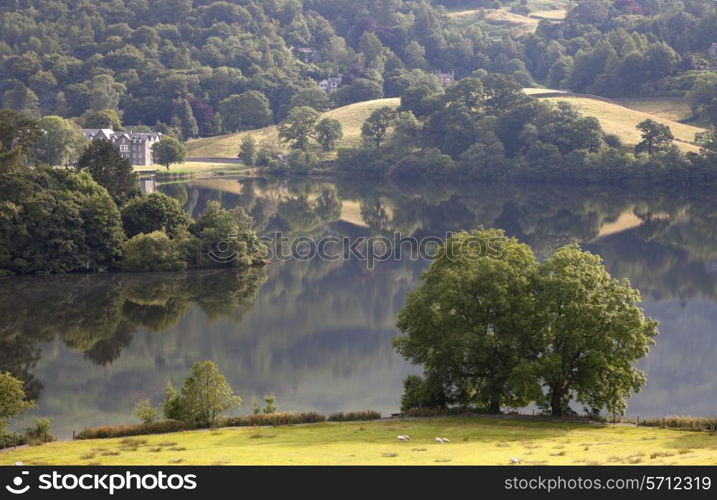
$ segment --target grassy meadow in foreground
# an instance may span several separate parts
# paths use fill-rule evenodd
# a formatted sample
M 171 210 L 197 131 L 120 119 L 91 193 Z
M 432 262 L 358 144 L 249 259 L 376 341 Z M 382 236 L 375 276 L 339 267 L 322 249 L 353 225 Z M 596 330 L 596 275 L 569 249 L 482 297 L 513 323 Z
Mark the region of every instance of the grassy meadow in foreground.
M 56 465 L 93 464 L 97 465 L 218 464 L 294 465 L 440 465 L 479 464 L 508 465 L 514 456 L 524 465 L 552 464 L 556 465 L 633 464 L 657 465 L 668 464 L 717 464 L 717 437 L 713 433 L 681 431 L 651 428 L 543 421 L 524 419 L 480 417 L 449 417 L 432 419 L 313 424 L 297 426 L 238 428 L 227 428 L 115 439 L 61 442 L 0 452 L 0 464 L 5 465 L 21 461 L 29 465 Z M 398 442 L 395 437 L 400 434 L 411 436 L 410 442 Z M 450 443 L 442 444 L 434 442 L 437 436 L 449 438 Z

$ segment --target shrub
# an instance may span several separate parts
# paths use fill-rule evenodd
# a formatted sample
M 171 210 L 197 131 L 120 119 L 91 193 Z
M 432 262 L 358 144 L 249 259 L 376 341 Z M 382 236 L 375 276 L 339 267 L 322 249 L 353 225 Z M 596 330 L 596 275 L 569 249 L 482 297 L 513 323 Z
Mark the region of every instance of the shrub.
M 181 207 L 178 201 L 163 193 L 152 193 L 145 196 L 133 198 L 122 207 L 121 214 L 123 227 L 128 238 L 143 233 L 151 233 L 155 231 L 164 231 L 172 238 L 188 226 L 191 220 Z
M 36 440 L 42 442 L 42 443 L 54 441 L 56 438 L 50 431 L 53 425 L 53 421 L 49 418 L 35 417 L 33 420 L 34 422 L 32 426 L 26 429 L 26 435 L 29 440 Z
M 165 390 L 165 399 L 162 406 L 165 419 L 174 420 L 184 420 L 182 399 L 178 392 L 174 388 L 171 383 L 168 383 Z
M 667 416 L 660 418 L 639 418 L 639 425 L 647 427 L 662 427 L 674 429 L 700 431 L 717 431 L 717 417 L 702 417 L 680 416 Z M 638 424 L 638 417 L 623 417 L 619 416 L 615 417 L 610 416 L 603 419 L 607 422 Z
M 160 419 L 160 412 L 152 405 L 150 400 L 145 399 L 137 402 L 134 408 L 134 415 L 138 417 L 144 424 L 150 424 L 155 422 Z
M 403 417 L 415 417 L 419 418 L 432 417 L 445 416 L 449 414 L 448 408 L 426 408 L 420 407 L 418 408 L 411 408 L 403 412 Z
M 27 437 L 23 435 L 15 433 L 7 433 L 0 429 L 0 449 L 15 447 L 23 445 L 27 443 Z
M 267 426 L 290 425 L 296 424 L 317 423 L 326 421 L 326 417 L 315 412 L 304 412 L 300 413 L 286 412 L 279 412 L 281 413 L 243 415 L 241 416 L 227 417 L 220 419 L 217 423 L 219 427 Z
M 139 234 L 126 241 L 123 246 L 124 256 L 121 266 L 124 272 L 161 272 L 182 270 L 186 269 L 187 265 L 177 244 L 177 240 L 171 240 L 163 231 L 155 231 L 148 234 Z
M 263 412 L 266 414 L 275 414 L 277 409 L 275 404 L 276 398 L 274 394 L 268 394 L 264 396 L 265 406 Z
M 104 426 L 84 429 L 74 437 L 78 440 L 112 438 L 141 435 L 146 434 L 155 434 L 175 432 L 186 430 L 192 427 L 179 420 L 163 420 L 157 422 L 132 425 L 108 426 Z
M 401 398 L 401 411 L 404 411 L 415 408 L 438 408 L 445 407 L 447 403 L 447 397 L 443 388 L 439 382 L 431 378 L 425 379 L 416 375 L 409 375 L 404 380 L 404 392 Z
M 331 414 L 328 418 L 328 421 L 340 422 L 353 421 L 373 420 L 382 418 L 379 412 L 372 410 L 364 410 L 366 411 L 344 412 L 339 412 Z

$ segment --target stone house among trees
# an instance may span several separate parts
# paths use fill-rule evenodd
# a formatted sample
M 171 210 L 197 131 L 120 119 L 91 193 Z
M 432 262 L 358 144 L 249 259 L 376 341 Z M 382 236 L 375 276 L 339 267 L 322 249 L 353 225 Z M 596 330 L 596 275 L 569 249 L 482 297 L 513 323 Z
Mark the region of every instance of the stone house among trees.
M 453 70 L 448 72 L 434 71 L 433 74 L 440 82 L 443 87 L 445 87 L 451 84 L 455 81 L 455 74 Z
M 323 80 L 318 83 L 319 88 L 330 94 L 338 90 L 341 85 L 342 81 L 342 75 L 340 74 L 336 77 L 330 77 L 327 79 Z
M 115 132 L 111 129 L 82 129 L 83 135 L 92 141 L 102 139 L 112 142 L 119 151 L 121 156 L 129 160 L 132 165 L 143 166 L 149 166 L 153 164 L 151 148 L 153 144 L 159 141 L 162 135 L 161 133 L 157 133 Z

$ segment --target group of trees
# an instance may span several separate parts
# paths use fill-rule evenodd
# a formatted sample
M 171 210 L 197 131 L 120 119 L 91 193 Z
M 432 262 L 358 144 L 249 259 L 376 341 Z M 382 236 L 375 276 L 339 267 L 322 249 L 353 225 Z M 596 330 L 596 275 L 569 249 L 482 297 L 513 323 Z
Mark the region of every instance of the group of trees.
M 361 131 L 366 143 L 362 147 L 340 150 L 337 164 L 340 169 L 369 174 L 381 172 L 398 177 L 466 178 L 487 181 L 520 180 L 525 181 L 596 182 L 612 183 L 648 179 L 658 182 L 697 182 L 715 178 L 717 155 L 712 129 L 695 138 L 702 147 L 701 152 L 683 155 L 673 143 L 674 137 L 666 125 L 648 119 L 637 126 L 644 139 L 631 154 L 625 151 L 618 136 L 604 133 L 597 119 L 580 114 L 567 102 L 552 103 L 529 98 L 515 80 L 505 75 L 477 72 L 476 76 L 464 78 L 442 90 L 420 83 L 410 86 L 401 97 L 401 106 L 396 110 L 387 107 L 377 110 L 367 119 Z
M 311 139 L 315 139 L 321 146 L 324 151 L 330 151 L 335 148 L 336 144 L 343 136 L 341 123 L 337 119 L 325 118 L 319 120 L 320 116 L 319 112 L 310 106 L 302 106 L 292 109 L 287 117 L 280 123 L 278 128 L 279 138 L 289 144 L 291 148 L 306 151 Z
M 228 211 L 213 203 L 195 222 L 185 216 L 177 201 L 161 193 L 142 195 L 136 173 L 111 142 L 99 140 L 89 144 L 72 169 L 58 169 L 47 166 L 26 166 L 44 135 L 37 121 L 18 113 L 3 109 L 2 117 L 8 119 L 0 127 L 0 271 L 18 273 L 60 273 L 78 271 L 102 271 L 119 267 L 128 271 L 176 270 L 192 267 L 243 266 L 252 264 L 258 257 L 262 248 L 252 228 L 253 221 L 240 209 Z
M 162 407 L 162 413 L 166 419 L 182 421 L 192 426 L 203 427 L 208 427 L 215 423 L 222 414 L 233 407 L 239 407 L 242 403 L 242 399 L 234 393 L 228 382 L 215 363 L 211 361 L 202 361 L 194 364 L 191 375 L 185 381 L 181 391 L 177 392 L 171 384 L 167 385 L 165 397 Z M 160 411 L 152 405 L 150 400 L 141 400 L 135 406 L 134 413 L 144 424 L 150 424 L 160 419 Z
M 403 334 L 395 340 L 395 348 L 411 362 L 423 365 L 424 379 L 410 377 L 405 381 L 404 408 L 457 406 L 478 408 L 497 413 L 504 407 L 520 408 L 533 402 L 558 417 L 575 410 L 569 406 L 572 400 L 583 405 L 590 414 L 604 411 L 623 414 L 629 394 L 640 390 L 646 375 L 635 367 L 636 362 L 646 355 L 657 331 L 656 322 L 646 317 L 639 306 L 641 296 L 626 282 L 613 279 L 605 269 L 600 258 L 573 246 L 562 247 L 540 264 L 528 246 L 506 236 L 501 230 L 483 229 L 458 233 L 446 241 L 423 279 L 421 286 L 409 295 L 396 323 Z
M 680 78 L 696 70 L 708 69 L 710 65 L 708 51 L 717 27 L 717 8 L 713 3 L 696 0 L 667 0 L 656 2 L 649 0 L 579 0 L 569 12 L 564 22 L 542 21 L 535 32 L 523 38 L 526 65 L 534 77 L 550 87 L 568 88 L 575 91 L 614 96 L 625 95 L 668 95 L 672 92 L 684 93 L 693 83 L 694 77 Z
M 293 0 L 229 2 L 206 0 L 172 0 L 162 7 L 143 1 L 118 0 L 110 4 L 76 0 L 38 0 L 28 4 L 11 2 L 0 7 L 2 13 L 0 49 L 0 96 L 3 105 L 34 116 L 53 115 L 78 118 L 87 127 L 118 127 L 122 124 L 158 126 L 181 138 L 257 127 L 284 119 L 292 107 L 307 105 L 317 108 L 383 97 L 385 78 L 388 73 L 462 67 L 467 71 L 485 58 L 480 51 L 493 46 L 496 53 L 504 50 L 500 41 L 491 41 L 476 30 L 465 34 L 451 26 L 446 14 L 428 2 L 409 0 L 387 2 L 335 0 L 316 0 L 297 2 Z M 316 80 L 343 73 L 344 85 L 330 98 L 317 92 Z M 307 60 L 297 49 L 308 48 L 312 55 Z
M 511 75 L 525 87 L 539 81 L 551 86 L 610 95 L 689 90 L 695 78 L 677 78 L 681 73 L 709 66 L 705 56 L 717 27 L 717 7 L 701 0 L 578 0 L 564 22 L 541 21 L 535 33 L 521 34 L 506 31 L 504 37 L 493 37 L 477 24 L 464 28 L 451 19 L 440 5 L 418 0 L 308 0 L 301 2 L 290 0 L 230 2 L 206 0 L 174 0 L 163 6 L 127 0 L 99 4 L 83 0 L 38 0 L 26 5 L 15 1 L 0 7 L 0 66 L 3 70 L 0 85 L 0 104 L 36 117 L 47 115 L 76 118 L 90 128 L 150 125 L 179 138 L 256 128 L 283 120 L 294 107 L 309 106 L 322 112 L 326 107 L 401 94 L 414 79 L 433 70 L 454 70 L 459 78 L 479 69 Z M 317 80 L 342 73 L 343 85 L 329 97 L 316 87 Z M 308 58 L 298 48 L 310 50 Z

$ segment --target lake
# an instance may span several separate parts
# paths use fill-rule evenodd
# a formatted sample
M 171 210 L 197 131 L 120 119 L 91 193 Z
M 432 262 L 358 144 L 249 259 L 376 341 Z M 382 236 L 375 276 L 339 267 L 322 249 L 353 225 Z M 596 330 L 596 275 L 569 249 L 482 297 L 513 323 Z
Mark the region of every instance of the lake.
M 344 410 L 374 409 L 386 413 L 398 410 L 404 376 L 420 372 L 393 352 L 390 341 L 397 333 L 393 322 L 408 292 L 417 286 L 428 261 L 403 257 L 369 264 L 360 258 L 275 260 L 268 266 L 248 272 L 217 270 L 180 273 L 84 275 L 0 279 L 0 368 L 21 376 L 41 409 L 34 413 L 53 417 L 58 435 L 66 437 L 86 426 L 136 422 L 131 410 L 138 399 L 149 398 L 159 403 L 169 380 L 178 388 L 196 360 L 213 359 L 245 402 L 240 412 L 250 411 L 252 399 L 274 392 L 279 410 L 314 410 L 325 413 Z M 602 257 L 613 276 L 629 279 L 642 293 L 647 314 L 659 320 L 661 333 L 648 358 L 640 363 L 649 376 L 647 386 L 629 401 L 629 415 L 658 416 L 670 414 L 715 415 L 717 397 L 717 334 L 717 202 L 710 191 L 673 192 L 620 189 L 615 187 L 444 185 L 417 186 L 387 182 L 324 181 L 301 179 L 239 179 L 218 177 L 153 186 L 177 199 L 195 217 L 214 199 L 226 207 L 242 206 L 254 219 L 259 233 L 269 235 L 280 232 L 289 238 L 366 238 L 399 234 L 422 239 L 483 225 L 502 228 L 530 245 L 541 259 L 562 245 L 575 242 Z

